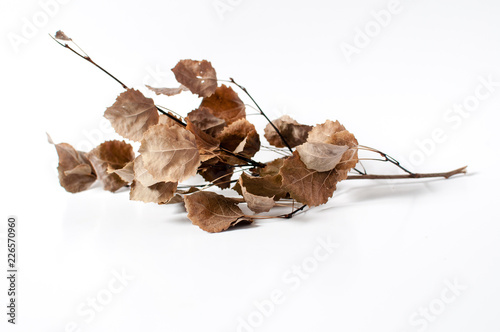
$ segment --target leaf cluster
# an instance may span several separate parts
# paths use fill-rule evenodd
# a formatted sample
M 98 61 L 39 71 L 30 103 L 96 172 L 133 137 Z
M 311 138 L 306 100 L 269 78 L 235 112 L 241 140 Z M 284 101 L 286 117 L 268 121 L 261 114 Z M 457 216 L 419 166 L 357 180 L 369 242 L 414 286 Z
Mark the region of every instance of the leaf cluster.
M 269 123 L 264 130 L 264 137 L 273 148 L 284 156 L 268 162 L 257 162 L 252 159 L 261 148 L 261 139 L 255 127 L 246 117 L 246 105 L 231 87 L 224 84 L 219 86 L 215 70 L 209 61 L 181 60 L 172 70 L 180 86 L 172 88 L 147 87 L 158 95 L 172 96 L 181 93 L 190 92 L 202 98 L 199 107 L 182 117 L 164 111 L 156 106 L 153 99 L 145 97 L 139 90 L 127 88 L 104 113 L 116 132 L 127 140 L 140 142 L 138 153 L 134 152 L 132 145 L 124 141 L 106 141 L 88 152 L 77 151 L 67 143 L 54 144 L 59 158 L 58 172 L 61 186 L 69 192 L 76 193 L 89 189 L 95 181 L 101 181 L 105 190 L 114 192 L 124 187 L 130 188 L 130 200 L 162 204 L 184 204 L 188 217 L 193 223 L 208 232 L 220 232 L 243 221 L 251 222 L 276 206 L 291 205 L 295 202 L 311 207 L 326 203 L 335 191 L 337 183 L 347 178 L 347 174 L 358 163 L 358 143 L 355 137 L 337 121 L 328 121 L 314 126 L 301 124 L 288 116 L 283 116 Z M 233 188 L 241 197 L 237 198 L 225 196 L 206 189 L 215 186 L 224 189 Z M 181 186 L 182 182 L 196 175 L 201 175 L 207 182 L 198 186 Z M 238 205 L 245 204 L 255 215 L 246 215 Z M 283 147 L 290 147 L 291 153 Z

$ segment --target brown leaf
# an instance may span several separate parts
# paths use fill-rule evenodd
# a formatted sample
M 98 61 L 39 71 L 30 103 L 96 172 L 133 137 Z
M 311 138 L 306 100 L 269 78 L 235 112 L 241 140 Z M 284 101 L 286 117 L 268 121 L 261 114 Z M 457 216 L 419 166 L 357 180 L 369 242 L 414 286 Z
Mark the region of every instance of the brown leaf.
M 195 93 L 202 97 L 207 97 L 213 94 L 217 87 L 217 79 L 215 70 L 212 66 L 211 63 L 205 60 L 200 61 L 188 60 L 181 60 L 172 70 L 177 81 L 189 89 L 193 93 Z
M 277 128 L 290 146 L 292 148 L 306 142 L 309 131 L 312 129 L 312 126 L 302 125 L 287 115 L 285 115 L 271 122 L 277 127 Z M 265 128 L 265 137 L 270 144 L 276 147 L 281 148 L 285 146 L 281 138 L 271 124 L 268 124 Z
M 135 159 L 134 164 L 134 179 L 139 182 L 144 186 L 148 187 L 160 182 L 162 182 L 159 180 L 154 178 L 147 170 L 144 166 L 143 159 L 142 155 L 140 155 Z
M 178 126 L 169 127 L 168 125 L 160 124 L 150 128 L 144 135 L 139 151 L 142 155 L 144 166 L 151 175 L 156 179 L 163 182 L 179 182 L 195 175 L 200 164 L 200 157 L 196 143 L 195 136 L 187 130 Z
M 349 148 L 344 154 L 340 162 L 336 167 L 337 170 L 349 170 L 355 167 L 358 162 L 358 149 L 357 151 L 358 142 L 353 134 L 346 130 L 345 130 L 332 134 L 327 142 L 330 144 L 348 146 Z
M 310 131 L 306 141 L 310 142 L 314 142 L 329 143 L 330 137 L 337 132 L 345 130 L 345 127 L 337 121 L 334 122 L 328 119 L 325 123 L 317 125 Z
M 60 40 L 71 41 L 73 40 L 67 36 L 63 31 L 59 30 L 58 30 L 55 35 L 55 38 Z
M 226 121 L 229 126 L 232 123 L 246 117 L 245 106 L 244 104 L 233 89 L 224 85 L 222 85 L 216 89 L 214 94 L 209 97 L 203 98 L 200 108 L 207 107 L 211 112 L 215 116 Z
M 143 185 L 137 181 L 133 181 L 131 186 L 130 197 L 131 200 L 146 202 L 146 203 L 150 202 L 154 203 L 163 204 L 169 202 L 173 197 L 177 187 L 177 182 L 160 182 L 153 185 L 147 187 Z
M 358 143 L 354 135 L 347 131 L 343 125 L 336 121 L 327 120 L 325 123 L 315 126 L 308 135 L 308 142 L 315 143 L 326 143 L 341 146 L 348 146 L 349 148 L 343 155 L 339 163 L 335 168 L 338 170 L 349 170 L 357 165 L 358 159 L 357 147 Z
M 240 119 L 227 127 L 219 134 L 218 139 L 220 139 L 220 147 L 232 152 L 241 154 L 243 156 L 249 158 L 254 156 L 256 152 L 258 152 L 260 148 L 260 141 L 259 136 L 256 131 L 254 125 L 245 119 Z M 241 162 L 238 158 L 230 157 L 235 160 L 228 163 L 237 164 Z
M 309 206 L 317 206 L 326 203 L 336 189 L 336 184 L 348 171 L 338 171 L 335 169 L 325 172 L 320 172 L 308 169 L 300 159 L 298 152 L 294 151 L 293 156 L 285 160 L 280 172 L 282 176 L 283 189 L 287 190 L 290 194 L 290 196 L 300 202 Z
M 75 193 L 86 190 L 94 183 L 97 178 L 95 171 L 92 166 L 85 153 L 74 149 L 70 144 L 64 143 L 54 144 L 49 135 L 48 141 L 55 146 L 59 159 L 58 169 L 60 185 L 68 192 Z
M 255 195 L 249 192 L 244 185 L 241 176 L 239 182 L 242 191 L 242 195 L 246 202 L 249 209 L 255 213 L 259 213 L 268 212 L 273 206 L 274 208 L 275 202 L 274 197 L 270 197 Z
M 213 192 L 200 191 L 184 197 L 186 208 L 188 212 L 188 217 L 192 222 L 195 225 L 208 232 L 214 233 L 223 231 L 236 224 L 244 218 L 244 214 L 237 205 L 236 201 Z
M 188 118 L 186 120 L 187 124 L 186 129 L 192 133 L 195 137 L 197 146 L 200 154 L 201 161 L 205 161 L 210 159 L 215 156 L 215 151 L 219 146 L 219 140 L 215 138 L 204 132 Z
M 131 161 L 126 164 L 123 168 L 119 169 L 115 169 L 108 165 L 107 173 L 114 173 L 118 175 L 122 180 L 128 183 L 131 183 L 134 179 L 134 161 Z
M 190 90 L 186 87 L 182 85 L 176 88 L 155 88 L 148 85 L 146 85 L 146 87 L 154 92 L 155 92 L 156 95 L 164 95 L 171 96 L 179 94 L 183 91 L 188 91 Z
M 145 97 L 140 91 L 133 89 L 128 89 L 118 96 L 114 104 L 105 111 L 104 117 L 108 119 L 117 133 L 126 138 L 136 141 L 140 141 L 142 138 L 144 133 L 152 126 L 157 124 L 159 120 L 158 112 L 154 103 L 153 99 Z
M 109 166 L 112 169 L 121 169 L 130 161 L 134 160 L 134 153 L 131 145 L 122 141 L 112 140 L 114 141 L 106 141 L 95 148 L 88 153 L 88 157 L 96 172 L 98 177 L 104 183 L 104 189 L 113 192 L 126 185 L 128 183 L 121 179 L 118 175 L 113 173 L 109 174 L 107 171 Z
M 221 161 L 217 157 L 202 163 L 198 172 L 206 181 L 214 183 L 217 186 L 222 189 L 226 189 L 230 187 L 230 183 L 234 168 L 226 163 Z
M 308 169 L 324 172 L 333 169 L 341 160 L 345 151 L 347 151 L 349 147 L 345 145 L 334 145 L 326 143 L 312 142 L 307 142 L 296 147 L 296 149 L 300 156 L 301 161 L 305 164 Z
M 201 107 L 188 113 L 187 118 L 194 124 L 203 131 L 210 135 L 214 137 L 218 135 L 223 129 L 226 125 L 226 121 L 215 116 L 211 113 L 210 109 L 205 107 Z
M 287 196 L 287 192 L 283 190 L 282 185 L 282 179 L 281 175 L 277 174 L 273 175 L 269 175 L 258 177 L 247 175 L 246 173 L 242 173 L 239 180 L 233 188 L 235 190 L 241 195 L 243 196 L 242 186 L 246 188 L 247 192 L 259 196 L 271 197 L 278 200 Z

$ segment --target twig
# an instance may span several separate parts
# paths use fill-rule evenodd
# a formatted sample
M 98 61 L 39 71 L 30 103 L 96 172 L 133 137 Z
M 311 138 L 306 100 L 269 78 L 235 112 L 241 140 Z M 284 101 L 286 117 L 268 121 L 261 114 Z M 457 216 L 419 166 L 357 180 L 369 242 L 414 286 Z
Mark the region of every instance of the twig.
M 240 88 L 252 101 L 258 109 L 261 114 L 262 115 L 263 115 L 268 122 L 273 128 L 277 133 L 281 139 L 284 145 L 288 148 L 291 153 L 293 153 L 292 149 L 284 137 L 279 130 L 263 111 L 257 103 L 249 93 L 246 88 L 237 83 L 233 78 L 230 78 L 230 82 L 234 84 Z
M 302 206 L 298 208 L 290 213 L 278 216 L 279 217 L 288 219 L 292 218 L 295 214 L 301 211 L 306 207 L 308 206 L 306 205 L 302 205 Z
M 394 175 L 378 175 L 374 174 L 358 175 L 352 175 L 347 177 L 347 180 L 356 180 L 361 179 L 359 180 L 370 179 L 406 179 L 410 178 L 414 179 L 421 178 L 428 178 L 443 177 L 447 179 L 455 175 L 462 174 L 466 174 L 467 170 L 466 171 L 467 166 L 451 171 L 447 172 L 435 173 L 417 173 Z
M 124 89 L 128 89 L 128 87 L 113 75 L 93 61 L 87 54 L 86 52 L 81 49 L 77 44 L 77 47 L 86 55 L 83 55 L 79 53 L 72 48 L 66 43 L 62 43 L 54 37 L 53 36 L 49 34 L 50 37 L 54 40 L 60 45 L 68 49 L 83 59 L 91 63 L 112 78 L 121 85 Z

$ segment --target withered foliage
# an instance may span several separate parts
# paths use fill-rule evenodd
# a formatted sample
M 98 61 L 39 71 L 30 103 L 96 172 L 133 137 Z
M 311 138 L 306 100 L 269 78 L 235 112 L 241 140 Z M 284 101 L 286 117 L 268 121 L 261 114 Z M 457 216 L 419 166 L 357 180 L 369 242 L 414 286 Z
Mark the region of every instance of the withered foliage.
M 315 126 L 300 124 L 289 116 L 283 116 L 264 127 L 264 136 L 269 144 L 285 156 L 268 162 L 257 162 L 252 159 L 261 150 L 261 139 L 257 129 L 246 117 L 245 104 L 231 87 L 218 84 L 215 70 L 209 61 L 182 60 L 172 69 L 180 86 L 176 88 L 148 88 L 158 95 L 173 96 L 187 90 L 202 98 L 199 107 L 187 113 L 184 118 L 159 110 L 152 99 L 146 97 L 137 89 L 126 89 L 104 113 L 117 133 L 129 140 L 140 142 L 137 157 L 131 145 L 123 141 L 106 141 L 88 153 L 77 151 L 67 143 L 54 144 L 59 157 L 59 181 L 67 191 L 74 193 L 88 189 L 96 180 L 102 182 L 104 189 L 114 192 L 123 187 L 130 187 L 130 200 L 161 204 L 183 203 L 187 211 L 187 217 L 196 225 L 207 232 L 221 232 L 242 222 L 248 223 L 279 206 L 316 206 L 326 203 L 333 194 L 337 185 L 358 162 L 358 144 L 354 136 L 337 121 L 329 121 Z M 180 183 L 198 174 L 208 182 L 195 186 L 181 186 Z M 232 188 L 240 197 L 227 197 L 209 190 L 214 186 L 224 189 Z M 249 208 L 246 213 L 239 207 L 240 203 Z M 59 34 L 58 39 L 67 40 L 65 34 Z M 283 147 L 295 149 L 292 154 Z

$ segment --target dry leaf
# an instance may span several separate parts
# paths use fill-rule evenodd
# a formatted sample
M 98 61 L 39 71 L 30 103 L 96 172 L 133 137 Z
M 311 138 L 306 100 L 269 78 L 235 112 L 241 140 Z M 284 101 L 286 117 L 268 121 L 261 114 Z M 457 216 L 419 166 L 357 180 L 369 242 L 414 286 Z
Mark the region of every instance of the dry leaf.
M 268 175 L 259 177 L 247 175 L 246 173 L 242 173 L 239 180 L 233 188 L 235 190 L 241 195 L 243 195 L 242 186 L 250 193 L 258 196 L 262 196 L 274 198 L 274 200 L 278 200 L 287 196 L 287 192 L 283 190 L 282 185 L 282 179 L 281 175 L 277 174 L 273 175 Z
M 128 183 L 131 183 L 134 179 L 134 161 L 131 161 L 126 164 L 123 168 L 119 169 L 115 169 L 108 165 L 107 173 L 114 173 L 118 175 L 122 180 Z
M 144 166 L 143 159 L 142 155 L 140 155 L 135 159 L 134 164 L 134 179 L 139 182 L 144 186 L 148 187 L 153 185 L 162 181 L 160 181 L 156 179 L 148 172 Z
M 241 154 L 243 156 L 249 158 L 255 155 L 255 153 L 259 151 L 260 147 L 260 139 L 255 129 L 254 125 L 249 122 L 245 119 L 240 119 L 227 127 L 219 134 L 218 139 L 220 139 L 220 147 L 232 152 Z M 234 160 L 228 163 L 235 164 L 241 163 L 240 159 L 234 157 L 230 157 Z
M 292 148 L 306 142 L 309 131 L 312 129 L 312 126 L 302 125 L 287 115 L 285 115 L 271 122 L 277 127 L 277 128 L 290 146 Z M 279 135 L 270 123 L 265 128 L 265 137 L 270 144 L 276 147 L 282 148 L 286 146 Z
M 56 39 L 68 41 L 72 41 L 72 39 L 67 36 L 63 31 L 60 30 L 56 32 L 55 37 Z
M 226 189 L 230 187 L 230 183 L 234 168 L 226 163 L 221 161 L 217 157 L 202 163 L 198 171 L 199 174 L 207 181 L 211 182 L 222 189 Z
M 189 89 L 181 84 L 179 87 L 175 88 L 155 88 L 148 85 L 146 85 L 146 87 L 154 92 L 155 92 L 156 95 L 164 95 L 171 96 L 179 94 L 183 91 L 189 91 Z
M 273 206 L 274 208 L 275 202 L 274 197 L 270 197 L 255 195 L 249 192 L 244 185 L 241 177 L 240 176 L 239 183 L 242 191 L 242 195 L 246 202 L 249 209 L 255 213 L 259 213 L 268 212 Z
M 263 177 L 266 176 L 273 176 L 278 175 L 280 170 L 283 165 L 285 158 L 279 158 L 269 162 L 268 162 L 264 168 L 259 169 L 259 175 Z
M 188 118 L 186 120 L 187 124 L 186 129 L 192 133 L 195 137 L 197 146 L 200 154 L 201 161 L 205 161 L 210 159 L 215 156 L 215 151 L 219 146 L 219 140 L 215 138 L 204 132 Z
M 150 128 L 144 135 L 139 151 L 142 155 L 144 166 L 151 175 L 156 179 L 163 182 L 179 182 L 195 175 L 200 164 L 200 157 L 196 143 L 195 136 L 187 130 L 178 126 L 169 127 L 168 125 L 160 124 Z
M 215 116 L 211 113 L 210 109 L 205 107 L 201 107 L 188 113 L 187 118 L 194 124 L 203 131 L 210 135 L 214 137 L 218 135 L 222 131 L 226 125 L 226 121 Z
M 185 205 L 188 212 L 188 217 L 192 222 L 195 225 L 208 232 L 214 233 L 223 231 L 236 224 L 244 218 L 244 214 L 237 205 L 236 201 L 213 192 L 200 191 L 184 197 Z
M 133 89 L 128 89 L 118 96 L 114 104 L 105 111 L 104 117 L 108 119 L 117 133 L 126 138 L 136 141 L 140 141 L 142 138 L 144 133 L 152 126 L 157 124 L 159 120 L 158 112 L 154 103 L 153 99 L 145 97 L 140 91 Z
M 58 171 L 60 184 L 67 192 L 76 193 L 86 190 L 94 183 L 97 178 L 96 174 L 92 166 L 85 153 L 74 149 L 70 144 L 64 143 L 54 144 L 53 142 L 49 135 L 48 138 L 49 142 L 55 146 L 59 158 Z
M 217 87 L 217 79 L 215 70 L 212 66 L 211 63 L 205 60 L 200 61 L 188 60 L 181 60 L 172 70 L 177 81 L 189 89 L 193 93 L 195 93 L 202 97 L 207 97 L 213 94 Z
M 113 173 L 109 174 L 107 171 L 108 167 L 112 169 L 121 169 L 128 163 L 134 159 L 134 153 L 131 145 L 122 141 L 112 140 L 114 141 L 106 141 L 95 148 L 88 153 L 88 157 L 96 172 L 98 177 L 104 183 L 104 189 L 113 192 L 126 185 L 128 183 L 121 179 L 118 175 Z
M 350 147 L 344 154 L 340 162 L 336 167 L 337 170 L 349 170 L 355 167 L 358 162 L 358 149 L 357 151 L 358 142 L 353 134 L 346 130 L 342 130 L 344 131 L 337 132 L 330 136 L 327 143 L 337 145 L 342 145 Z
M 324 172 L 335 168 L 342 158 L 344 152 L 348 150 L 349 147 L 345 145 L 334 145 L 326 143 L 312 142 L 307 142 L 296 147 L 296 149 L 300 156 L 301 161 L 305 164 L 308 169 Z
M 317 125 L 310 131 L 306 141 L 313 142 L 330 143 L 329 141 L 332 135 L 338 132 L 345 130 L 345 127 L 337 121 L 334 122 L 328 119 L 325 123 Z M 346 143 L 341 145 L 347 145 Z
M 289 192 L 291 197 L 302 203 L 311 207 L 320 205 L 326 203 L 336 189 L 336 184 L 343 176 L 346 171 L 338 171 L 335 169 L 325 172 L 320 172 L 308 169 L 300 159 L 298 152 L 294 151 L 293 156 L 285 160 L 280 171 L 282 178 L 283 189 Z
M 205 97 L 200 105 L 200 108 L 207 107 L 215 117 L 225 120 L 228 125 L 232 124 L 234 122 L 246 117 L 245 106 L 244 104 L 233 89 L 224 85 L 222 85 L 216 89 L 214 94 L 209 97 Z
M 169 200 L 173 198 L 177 187 L 177 182 L 160 182 L 147 187 L 143 185 L 137 181 L 133 181 L 131 186 L 130 197 L 131 200 L 146 202 L 146 203 L 150 202 L 154 203 L 163 204 L 169 202 Z

